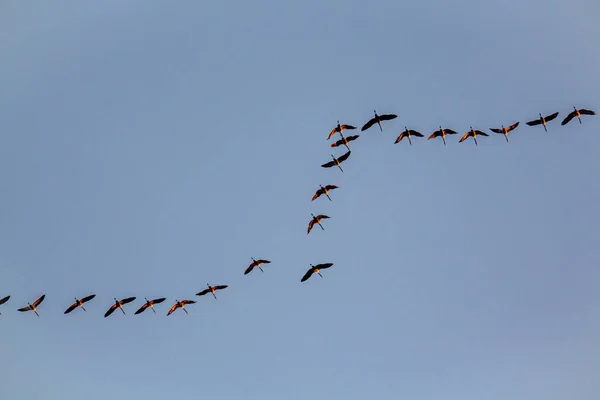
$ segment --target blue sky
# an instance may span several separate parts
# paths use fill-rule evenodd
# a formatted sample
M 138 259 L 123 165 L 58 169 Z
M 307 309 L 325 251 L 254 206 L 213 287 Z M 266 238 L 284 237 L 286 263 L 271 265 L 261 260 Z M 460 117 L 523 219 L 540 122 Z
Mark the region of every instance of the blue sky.
M 394 398 L 431 399 L 597 399 L 600 387 L 599 214 L 600 145 L 597 116 L 562 127 L 559 122 L 574 107 L 598 109 L 600 50 L 593 39 L 600 36 L 598 2 L 488 1 L 418 1 L 190 2 L 107 1 L 99 2 L 1 2 L 0 9 L 0 296 L 13 296 L 0 310 L 0 399 L 184 399 L 195 397 L 266 399 Z M 337 120 L 362 127 L 374 111 L 397 114 L 399 118 L 361 133 L 342 172 L 319 167 L 332 154 L 325 139 Z M 507 125 L 521 120 L 508 145 L 500 134 L 460 144 L 455 135 L 445 148 L 440 140 L 392 144 L 405 125 L 428 135 L 442 125 L 461 132 Z M 138 296 L 125 312 L 102 318 L 114 297 Z M 132 315 L 146 297 L 168 297 L 155 314 Z M 303 284 L 299 281 L 310 263 L 333 262 L 334 266 Z M 319 184 L 337 184 L 332 200 L 309 201 Z M 524 122 L 559 110 L 547 133 Z M 230 285 L 217 298 L 193 296 L 208 283 Z M 311 212 L 330 215 L 322 230 L 305 233 Z M 41 318 L 15 310 L 45 293 L 46 299 L 39 309 Z M 167 318 L 165 314 L 175 299 L 192 298 L 198 303 Z M 74 297 L 98 294 L 85 308 L 63 316 Z M 270 259 L 273 263 L 244 277 L 250 257 Z

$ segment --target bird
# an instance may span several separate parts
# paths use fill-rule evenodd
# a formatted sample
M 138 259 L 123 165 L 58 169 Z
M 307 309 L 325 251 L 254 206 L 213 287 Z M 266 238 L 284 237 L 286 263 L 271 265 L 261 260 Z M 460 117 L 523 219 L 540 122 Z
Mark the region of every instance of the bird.
M 171 315 L 177 308 L 180 308 L 188 314 L 187 310 L 185 310 L 185 305 L 188 304 L 192 304 L 196 303 L 196 301 L 190 300 L 184 300 L 180 301 L 176 300 L 176 303 L 172 306 L 170 310 L 168 311 L 167 316 Z
M 258 267 L 262 272 L 264 272 L 260 266 L 262 264 L 267 264 L 271 263 L 271 261 L 265 260 L 256 260 L 252 258 L 251 258 L 253 262 L 249 265 L 249 267 L 245 270 L 244 275 L 245 275 L 252 271 L 254 267 Z
M 157 304 L 161 303 L 167 299 L 165 298 L 159 298 L 151 300 L 146 299 L 145 297 L 146 303 L 141 306 L 135 313 L 135 315 L 140 314 L 146 310 L 148 308 L 150 308 L 155 314 L 154 305 Z
M 516 128 L 519 124 L 519 122 L 517 122 L 512 125 L 511 125 L 506 128 L 502 124 L 502 128 L 490 128 L 491 131 L 499 134 L 503 134 L 505 136 L 507 143 L 509 143 L 508 134 L 508 133 Z
M 539 119 L 533 120 L 525 123 L 528 124 L 526 125 L 533 126 L 541 124 L 543 125 L 545 131 L 547 132 L 546 124 L 557 117 L 559 113 L 560 112 L 556 112 L 556 113 L 543 117 L 540 112 L 539 115 Z
M 85 311 L 86 311 L 84 307 L 83 308 L 83 304 L 89 301 L 95 297 L 97 295 L 93 294 L 79 300 L 75 297 L 75 301 L 63 314 L 67 314 L 73 311 L 75 308 L 80 307 Z
M 477 141 L 476 139 L 477 135 L 485 136 L 489 136 L 488 134 L 484 132 L 479 130 L 475 130 L 471 127 L 470 126 L 470 130 L 464 134 L 462 138 L 459 140 L 459 144 L 460 143 L 464 141 L 469 137 L 473 137 L 474 140 L 476 145 L 477 145 Z
M 397 115 L 393 114 L 389 114 L 377 115 L 376 111 L 374 109 L 374 117 L 367 122 L 361 129 L 361 131 L 364 131 L 368 129 L 376 123 L 379 125 L 381 132 L 382 130 L 381 121 L 390 120 L 397 118 Z
M 317 224 L 324 230 L 323 226 L 321 224 L 321 220 L 323 219 L 327 219 L 331 218 L 329 216 L 320 214 L 321 215 L 315 216 L 311 212 L 312 219 L 309 223 L 308 225 L 308 229 L 307 234 L 309 234 L 315 224 Z
M 28 303 L 28 306 L 19 309 L 17 310 L 21 312 L 32 311 L 39 317 L 39 315 L 37 312 L 37 307 L 42 303 L 45 298 L 45 294 L 40 297 L 32 304 Z
M 198 296 L 202 296 L 210 292 L 216 300 L 216 298 L 215 291 L 224 289 L 228 287 L 228 285 L 211 286 L 208 284 L 207 283 L 208 288 L 198 293 L 195 294 Z
M 0 305 L 4 304 L 5 303 L 10 299 L 10 295 L 9 295 L 1 299 L 0 300 Z M 1 312 L 0 314 L 1 316 Z
M 322 185 L 318 185 L 321 187 L 315 193 L 311 201 L 315 200 L 319 197 L 324 194 L 331 201 L 332 201 L 330 197 L 329 196 L 329 191 L 332 190 L 339 188 L 338 186 L 334 185 L 326 185 L 324 188 Z
M 354 135 L 346 137 L 345 137 L 340 132 L 341 139 L 335 142 L 330 144 L 330 148 L 337 147 L 343 145 L 349 150 L 350 150 L 349 145 L 348 147 L 349 142 L 353 141 L 360 137 L 360 135 Z
M 340 125 L 339 120 L 337 122 L 337 126 L 331 131 L 327 139 L 328 140 L 336 134 L 334 133 L 339 133 L 341 134 L 343 130 L 353 130 L 357 128 L 351 125 Z
M 395 141 L 394 144 L 396 144 L 403 140 L 405 137 L 408 138 L 410 144 L 412 145 L 411 138 L 411 136 L 422 137 L 424 136 L 420 133 L 414 130 L 409 130 L 405 125 L 405 131 L 402 132 Z
M 316 273 L 323 277 L 320 272 L 321 269 L 325 269 L 330 267 L 334 264 L 332 263 L 326 263 L 322 264 L 319 264 L 315 266 L 311 264 L 310 263 L 311 268 L 307 271 L 303 277 L 302 276 L 301 282 L 303 282 L 307 280 L 311 277 L 313 273 Z
M 565 125 L 569 122 L 575 117 L 577 117 L 581 125 L 581 115 L 596 115 L 595 111 L 584 109 L 579 109 L 579 110 L 575 107 L 572 108 L 575 110 L 568 114 L 566 118 L 562 121 L 561 125 Z
M 135 297 L 130 297 L 120 300 L 116 300 L 118 299 L 114 298 L 115 302 L 107 311 L 104 316 L 105 318 L 112 314 L 118 307 L 121 311 L 122 311 L 124 315 L 126 315 L 124 310 L 123 309 L 123 305 L 131 302 L 135 300 L 137 298 Z
M 446 144 L 445 138 L 447 136 L 445 135 L 456 134 L 456 132 L 450 129 L 443 129 L 440 125 L 440 129 L 432 133 L 428 138 L 428 140 L 434 139 L 434 138 L 438 137 L 442 137 L 444 144 L 445 146 Z
M 340 164 L 344 161 L 350 156 L 351 152 L 352 151 L 348 151 L 348 152 L 344 154 L 338 158 L 335 158 L 332 154 L 331 156 L 333 160 L 329 162 L 322 165 L 320 165 L 324 168 L 329 168 L 334 166 L 338 166 L 338 167 L 343 173 L 343 169 L 342 169 Z

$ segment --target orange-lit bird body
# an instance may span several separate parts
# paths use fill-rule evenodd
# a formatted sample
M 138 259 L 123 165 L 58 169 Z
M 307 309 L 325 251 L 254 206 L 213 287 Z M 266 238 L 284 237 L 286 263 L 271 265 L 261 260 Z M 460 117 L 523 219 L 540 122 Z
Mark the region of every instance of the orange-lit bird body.
M 505 128 L 503 124 L 501 128 L 490 128 L 491 131 L 499 134 L 503 134 L 505 136 L 507 143 L 509 143 L 508 134 L 510 132 L 516 128 L 519 124 L 519 122 L 517 122 Z
M 460 143 L 464 141 L 469 137 L 473 137 L 475 143 L 477 146 L 477 139 L 476 139 L 478 135 L 483 136 L 489 136 L 488 134 L 484 132 L 479 130 L 475 130 L 471 127 L 470 126 L 470 130 L 463 135 L 459 142 Z
M 428 138 L 428 140 L 431 140 L 437 137 L 442 137 L 444 145 L 446 145 L 446 143 L 445 139 L 446 135 L 450 135 L 457 134 L 456 132 L 450 129 L 443 129 L 440 125 L 439 130 L 438 130 L 432 133 Z

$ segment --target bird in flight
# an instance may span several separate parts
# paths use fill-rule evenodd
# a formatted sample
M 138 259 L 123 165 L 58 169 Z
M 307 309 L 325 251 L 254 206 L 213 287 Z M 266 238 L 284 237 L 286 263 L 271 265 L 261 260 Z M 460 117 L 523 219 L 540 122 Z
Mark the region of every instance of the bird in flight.
M 307 280 L 315 273 L 316 273 L 322 277 L 323 277 L 320 272 L 320 270 L 325 269 L 330 267 L 334 264 L 332 263 L 326 263 L 322 264 L 319 264 L 315 266 L 311 264 L 310 263 L 311 268 L 307 271 L 303 277 L 302 276 L 301 282 L 303 282 Z
M 335 158 L 332 154 L 331 156 L 333 160 L 329 162 L 322 165 L 323 168 L 329 168 L 335 166 L 337 166 L 343 173 L 343 169 L 341 167 L 341 163 L 348 159 L 352 151 L 348 151 L 348 152 L 344 154 L 338 158 Z
M 559 112 L 556 112 L 556 113 L 543 117 L 540 112 L 539 115 L 539 119 L 533 120 L 525 123 L 530 126 L 541 125 L 543 125 L 545 131 L 547 132 L 547 126 L 546 128 L 547 123 L 553 120 L 558 116 Z
M 317 224 L 324 230 L 323 226 L 321 224 L 321 220 L 324 219 L 329 219 L 330 217 L 326 215 L 322 215 L 314 216 L 315 215 L 311 213 L 312 219 L 309 223 L 308 225 L 308 229 L 307 234 L 309 234 L 315 224 Z
M 75 298 L 75 302 L 63 313 L 67 314 L 71 312 L 78 307 L 80 307 L 85 311 L 86 311 L 84 307 L 83 308 L 83 304 L 93 299 L 93 298 L 97 295 L 93 294 L 78 300 L 80 299 Z
M 374 109 L 374 117 L 369 120 L 361 129 L 361 131 L 364 131 L 368 129 L 376 123 L 377 123 L 380 128 L 381 132 L 382 130 L 381 121 L 391 120 L 397 118 L 397 115 L 393 114 L 388 114 L 378 115 Z
M 438 137 L 442 137 L 444 144 L 445 145 L 446 145 L 446 141 L 445 140 L 446 135 L 457 134 L 456 132 L 450 129 L 442 129 L 440 125 L 440 129 L 432 133 L 428 138 L 428 140 L 434 139 L 434 138 Z
M 565 125 L 569 122 L 575 117 L 577 117 L 581 125 L 581 116 L 584 115 L 596 115 L 595 111 L 584 109 L 578 109 L 575 107 L 572 108 L 575 110 L 568 114 L 566 118 L 562 121 L 561 125 Z
M 21 312 L 32 311 L 39 317 L 39 315 L 37 312 L 37 307 L 42 303 L 45 298 L 45 294 L 40 297 L 32 304 L 28 303 L 28 306 L 19 309 L 17 310 Z
M 331 131 L 327 139 L 328 140 L 336 134 L 334 133 L 339 133 L 341 134 L 343 130 L 353 130 L 357 128 L 351 125 L 340 125 L 339 120 L 337 122 L 337 126 Z
M 256 260 L 252 258 L 251 257 L 252 261 L 253 261 L 245 271 L 244 273 L 245 275 L 252 271 L 254 269 L 253 268 L 257 267 L 263 272 L 264 272 L 260 266 L 262 264 L 267 264 L 271 263 L 271 261 L 265 260 Z
M 350 150 L 349 145 L 348 147 L 349 142 L 356 140 L 361 135 L 354 135 L 346 137 L 345 137 L 340 132 L 341 139 L 335 142 L 330 144 L 330 148 L 337 147 L 343 145 L 349 150 Z
M 409 130 L 405 125 L 405 131 L 402 132 L 395 141 L 394 144 L 396 144 L 403 140 L 405 137 L 408 138 L 410 145 L 412 145 L 411 138 L 411 136 L 421 137 L 425 137 L 422 134 L 414 130 Z
M 507 143 L 509 143 L 508 134 L 508 133 L 516 128 L 519 124 L 519 122 L 514 123 L 514 124 L 507 127 L 505 128 L 502 124 L 502 128 L 490 128 L 491 131 L 499 134 L 503 134 L 505 136 Z
M 146 299 L 145 297 L 146 303 L 141 306 L 135 313 L 135 315 L 141 314 L 143 312 L 148 308 L 150 308 L 155 314 L 154 305 L 157 304 L 164 302 L 167 298 L 159 298 L 151 300 Z
M 9 295 L 1 299 L 0 300 L 0 305 L 2 305 L 6 303 L 10 298 L 10 295 Z M 0 314 L 1 316 L 1 312 Z
M 208 293 L 212 293 L 213 297 L 216 299 L 215 291 L 224 289 L 228 287 L 228 285 L 211 286 L 208 284 L 207 283 L 208 288 L 198 293 L 195 294 L 198 296 L 202 296 L 207 294 Z
M 118 299 L 114 298 L 115 302 L 107 311 L 104 316 L 105 318 L 111 315 L 117 308 L 121 310 L 124 315 L 126 315 L 124 310 L 123 309 L 123 305 L 131 302 L 135 300 L 137 298 L 135 297 L 131 297 L 120 300 L 116 300 Z
M 330 201 L 332 201 L 330 197 L 329 196 L 329 191 L 332 190 L 339 188 L 338 186 L 334 185 L 326 185 L 324 188 L 322 185 L 318 185 L 321 187 L 315 193 L 311 201 L 315 200 L 319 197 L 324 194 Z
M 188 313 L 186 309 L 185 311 L 185 305 L 189 304 L 193 304 L 197 302 L 196 301 L 190 300 L 184 300 L 180 301 L 176 300 L 176 302 L 171 308 L 168 312 L 167 315 L 168 316 L 170 315 L 179 308 L 181 308 L 187 315 Z
M 489 136 L 488 134 L 484 132 L 479 130 L 475 130 L 471 127 L 470 126 L 470 130 L 464 134 L 462 138 L 459 140 L 459 144 L 460 143 L 464 141 L 469 137 L 473 137 L 474 140 L 476 145 L 477 145 L 477 141 L 476 139 L 477 135 L 485 136 Z

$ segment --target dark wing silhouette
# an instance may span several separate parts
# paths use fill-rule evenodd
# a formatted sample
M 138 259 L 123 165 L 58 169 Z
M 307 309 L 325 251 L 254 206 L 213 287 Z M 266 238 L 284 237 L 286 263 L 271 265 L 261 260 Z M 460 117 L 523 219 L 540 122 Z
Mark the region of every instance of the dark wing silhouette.
M 320 188 L 320 189 L 317 190 L 312 198 L 312 202 L 313 201 L 323 194 L 324 192 L 324 190 Z
M 84 303 L 89 301 L 95 297 L 97 295 L 93 294 L 92 295 L 85 297 L 81 299 L 82 303 Z
M 339 187 L 335 185 L 326 185 L 325 187 L 328 191 L 331 190 L 336 189 Z
M 488 134 L 484 132 L 479 130 L 475 130 L 475 133 L 478 135 L 485 136 L 489 136 Z
M 32 310 L 33 309 L 29 306 L 28 306 L 18 309 L 18 311 L 23 312 Z
M 33 303 L 33 307 L 37 307 L 38 305 L 42 303 L 45 298 L 45 294 L 44 294 Z
M 561 125 L 565 125 L 569 122 L 577 115 L 576 111 L 572 111 L 572 112 L 568 114 L 566 118 L 561 122 Z
M 397 138 L 394 143 L 395 144 L 399 143 L 404 137 L 407 137 L 406 132 L 402 132 Z
M 516 123 L 508 127 L 507 130 L 509 132 L 513 130 L 517 127 L 518 127 L 519 123 L 520 122 L 516 122 Z
M 333 160 L 329 162 L 322 165 L 320 165 L 324 168 L 329 168 L 334 166 L 337 165 L 335 161 L 334 162 Z
M 202 296 L 207 294 L 212 291 L 209 289 L 203 289 L 205 290 L 198 292 L 200 293 L 196 293 L 197 296 Z
M 122 304 L 126 304 L 131 302 L 135 300 L 137 298 L 135 297 L 128 297 L 130 298 L 126 298 L 122 300 L 121 301 Z
M 257 260 L 257 263 L 262 264 L 267 264 L 271 263 L 270 261 L 266 260 Z
M 331 130 L 330 134 L 328 136 L 327 140 L 331 139 L 335 134 L 335 133 L 339 132 L 338 127 L 337 129 L 337 125 L 335 128 Z
M 111 315 L 118 307 L 118 305 L 117 304 L 113 304 L 108 310 L 105 314 L 104 316 L 105 318 Z
M 580 114 L 587 115 L 596 115 L 596 113 L 594 111 L 585 109 L 581 109 L 579 110 Z
M 65 314 L 67 314 L 74 310 L 76 307 L 77 309 L 78 304 L 77 303 L 73 303 L 64 313 Z
M 352 130 L 356 129 L 356 127 L 351 125 L 341 125 L 341 128 L 347 130 Z
M 179 306 L 179 303 L 175 303 L 170 309 L 167 314 L 167 316 L 171 315 Z
M 441 131 L 439 130 L 434 132 L 428 137 L 428 141 L 429 140 L 433 139 L 439 136 L 441 136 Z
M 309 221 L 308 227 L 307 234 L 311 231 L 313 227 L 316 222 L 316 220 L 315 219 L 311 219 L 310 223 Z
M 368 129 L 372 126 L 377 122 L 377 118 L 374 117 L 368 121 L 361 129 L 361 131 L 364 131 Z
M 314 272 L 314 269 L 311 267 L 305 274 L 301 279 L 301 282 L 303 282 L 310 278 Z
M 147 302 L 141 306 L 134 314 L 137 315 L 143 312 L 149 307 L 150 303 L 148 302 Z
M 348 142 L 353 141 L 360 137 L 360 135 L 354 135 L 346 137 L 346 139 Z
M 337 147 L 344 144 L 344 140 L 342 139 L 339 140 L 335 142 L 330 144 L 330 148 Z
M 556 112 L 556 113 L 549 115 L 544 118 L 546 121 L 547 122 L 548 122 L 556 118 L 559 114 L 559 112 Z
M 410 134 L 417 137 L 425 137 L 420 132 L 413 130 L 409 130 Z
M 10 299 L 10 295 L 5 297 L 1 299 L 0 300 L 0 305 L 1 305 L 5 303 Z
M 184 300 L 182 301 L 181 302 L 181 303 L 186 304 L 193 304 L 197 302 L 193 300 Z
M 397 115 L 393 114 L 382 114 L 384 115 L 380 115 L 379 118 L 382 121 L 387 120 L 391 120 L 397 118 Z
M 444 129 L 444 130 L 447 135 L 449 134 L 449 135 L 453 134 L 457 134 L 457 132 L 453 130 L 449 129 Z
M 323 214 L 319 215 L 318 214 L 317 219 L 329 219 L 330 217 L 326 215 L 321 215 Z
M 525 123 L 530 126 L 535 126 L 541 124 L 542 124 L 542 123 L 541 119 L 535 119 L 537 120 L 533 120 Z
M 459 143 L 460 143 L 464 141 L 470 136 L 472 136 L 471 131 L 470 131 L 466 133 L 465 133 L 459 141 Z
M 252 271 L 252 270 L 256 265 L 255 263 L 251 263 L 247 269 L 245 270 L 244 275 L 245 275 Z
M 334 264 L 332 263 L 326 263 L 322 264 L 319 264 L 314 267 L 317 269 L 325 269 L 330 267 Z
M 216 290 L 220 290 L 224 289 L 228 287 L 228 285 L 220 285 L 218 286 L 214 286 L 215 291 Z
M 347 152 L 338 158 L 338 161 L 341 163 L 346 160 L 350 156 L 351 152 L 352 151 L 349 151 Z
M 496 133 L 503 134 L 504 134 L 504 130 L 503 130 L 500 128 L 490 128 L 491 131 Z
M 161 303 L 167 299 L 165 298 L 160 298 L 152 300 L 153 304 L 157 304 Z

